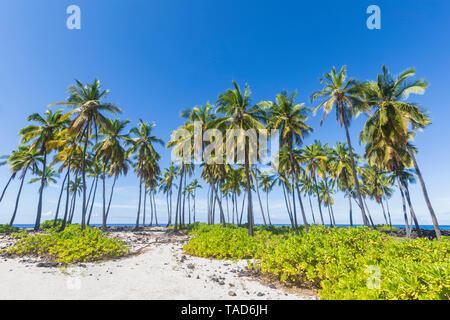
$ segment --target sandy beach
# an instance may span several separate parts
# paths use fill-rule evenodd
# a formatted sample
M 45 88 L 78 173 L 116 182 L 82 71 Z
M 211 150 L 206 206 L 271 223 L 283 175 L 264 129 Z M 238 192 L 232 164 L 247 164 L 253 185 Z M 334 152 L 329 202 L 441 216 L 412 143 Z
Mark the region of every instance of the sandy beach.
M 0 299 L 172 299 L 296 299 L 317 299 L 313 293 L 296 293 L 288 291 L 276 284 L 264 284 L 248 272 L 246 260 L 237 262 L 213 260 L 189 256 L 183 253 L 182 247 L 189 239 L 184 235 L 174 236 L 168 234 L 165 228 L 147 228 L 140 232 L 122 231 L 113 231 L 110 235 L 124 240 L 131 249 L 132 255 L 121 259 L 92 263 L 86 263 L 67 266 L 58 265 L 32 257 L 9 258 L 1 256 L 0 265 Z M 0 235 L 0 247 L 7 247 L 12 242 L 7 235 Z

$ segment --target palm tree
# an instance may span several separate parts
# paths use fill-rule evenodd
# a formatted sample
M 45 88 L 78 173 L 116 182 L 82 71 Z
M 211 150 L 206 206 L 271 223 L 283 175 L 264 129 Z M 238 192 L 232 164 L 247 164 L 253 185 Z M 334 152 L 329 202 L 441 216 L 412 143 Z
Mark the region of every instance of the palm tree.
M 346 143 L 337 142 L 335 147 L 331 151 L 331 156 L 333 157 L 333 161 L 330 164 L 330 170 L 333 177 L 338 180 L 338 185 L 341 189 L 345 191 L 347 195 L 349 203 L 349 212 L 350 226 L 353 227 L 352 204 L 351 190 L 354 183 L 354 177 L 352 173 L 352 170 L 350 154 Z M 355 158 L 358 159 L 358 156 L 353 152 Z
M 85 229 L 86 207 L 86 156 L 90 137 L 93 133 L 97 140 L 98 131 L 110 125 L 110 121 L 101 113 L 105 111 L 114 114 L 121 113 L 121 109 L 113 104 L 102 102 L 109 94 L 109 90 L 101 90 L 100 81 L 96 78 L 92 84 L 83 85 L 80 81 L 76 80 L 76 84 L 70 86 L 68 90 L 69 96 L 66 102 L 56 103 L 54 104 L 65 105 L 75 108 L 66 114 L 66 118 L 75 117 L 69 129 L 72 133 L 78 137 L 79 141 L 84 141 L 82 165 L 81 171 L 82 175 L 83 191 L 82 218 L 81 225 L 82 229 Z
M 141 205 L 142 189 L 143 182 L 149 178 L 158 175 L 160 172 L 158 162 L 161 156 L 155 151 L 154 144 L 164 145 L 163 141 L 155 136 L 152 135 L 152 131 L 155 126 L 154 122 L 150 124 L 141 120 L 140 121 L 138 127 L 135 127 L 130 130 L 130 134 L 135 136 L 132 138 L 128 138 L 127 141 L 130 146 L 128 153 L 130 155 L 135 154 L 134 158 L 135 162 L 135 171 L 140 180 L 139 187 L 139 200 L 136 224 L 136 229 L 139 229 L 139 222 Z
M 196 190 L 202 188 L 197 179 L 194 179 L 189 185 L 190 190 L 192 190 L 193 208 L 193 221 L 195 224 L 196 220 Z
M 13 225 L 17 212 L 24 181 L 27 173 L 30 168 L 33 173 L 38 172 L 38 164 L 43 162 L 43 158 L 41 154 L 33 149 L 27 146 L 21 146 L 18 150 L 13 152 L 10 158 L 9 165 L 12 171 L 17 173 L 20 171 L 19 177 L 21 181 L 17 196 L 14 211 L 10 223 L 11 227 Z
M 262 103 L 269 109 L 268 126 L 271 129 L 278 129 L 281 131 L 280 138 L 280 145 L 288 148 L 289 157 L 291 169 L 292 182 L 296 189 L 299 201 L 305 228 L 308 232 L 308 225 L 303 205 L 299 188 L 299 181 L 298 177 L 300 166 L 294 160 L 293 149 L 294 151 L 294 143 L 298 146 L 302 145 L 304 137 L 313 131 L 311 127 L 305 123 L 308 118 L 307 114 L 310 110 L 305 107 L 303 103 L 297 104 L 295 103 L 296 91 L 290 96 L 284 90 L 276 96 L 276 101 L 267 103 L 267 102 Z M 294 217 L 296 220 L 296 212 L 294 211 Z M 295 210 L 295 197 L 294 199 L 294 208 Z
M 209 129 L 216 129 L 217 123 L 217 119 L 212 106 L 209 102 L 200 107 L 195 107 L 192 109 L 183 111 L 181 115 L 187 120 L 183 128 L 188 131 L 191 135 L 195 135 L 196 130 L 200 131 L 201 135 Z M 213 191 L 214 199 L 218 204 L 220 213 L 220 217 L 223 227 L 225 227 L 225 216 L 223 210 L 221 199 L 218 194 L 219 190 L 217 190 L 215 183 L 214 175 L 212 172 L 212 164 L 205 160 L 204 157 L 205 141 L 202 140 L 198 145 L 195 140 L 192 147 L 194 155 L 194 159 L 199 160 L 203 160 L 204 164 L 205 172 L 202 173 L 202 178 L 209 178 L 210 187 Z M 215 155 L 218 158 L 223 156 L 221 155 Z M 199 127 L 195 126 L 199 125 Z
M 129 137 L 128 133 L 123 135 L 122 132 L 130 121 L 126 120 L 122 121 L 118 119 L 113 120 L 107 120 L 109 124 L 100 129 L 100 133 L 99 137 L 103 139 L 95 145 L 94 149 L 96 150 L 95 157 L 102 160 L 104 169 L 103 172 L 103 215 L 102 224 L 104 229 L 106 229 L 106 225 L 115 185 L 118 177 L 121 173 L 126 174 L 128 168 L 126 161 L 127 156 L 123 144 Z M 106 207 L 105 188 L 106 172 L 109 168 L 110 174 L 114 175 L 114 179 L 109 200 L 108 207 Z
M 377 81 L 368 81 L 361 86 L 365 102 L 371 109 L 371 116 L 366 122 L 360 137 L 361 141 L 367 144 L 365 154 L 370 164 L 375 164 L 382 167 L 386 167 L 389 171 L 394 171 L 396 176 L 400 175 L 404 167 L 414 166 L 414 152 L 409 143 L 411 136 L 409 129 L 417 130 L 425 127 L 430 121 L 425 112 L 413 103 L 403 102 L 412 94 L 423 94 L 428 85 L 423 79 L 409 80 L 415 75 L 415 70 L 411 68 L 404 71 L 396 76 L 391 75 L 388 69 L 383 65 L 381 74 L 377 74 Z M 422 188 L 433 223 L 437 240 L 441 235 L 438 222 L 427 193 L 423 178 L 420 174 Z
M 336 120 L 341 127 L 344 126 L 351 160 L 352 170 L 354 178 L 357 195 L 364 225 L 368 227 L 368 223 L 363 204 L 359 182 L 357 178 L 357 173 L 351 140 L 348 128 L 350 124 L 352 117 L 360 111 L 363 110 L 363 106 L 360 99 L 359 100 L 360 89 L 355 80 L 347 80 L 346 68 L 344 65 L 337 74 L 335 66 L 332 71 L 319 80 L 325 87 L 320 91 L 315 93 L 311 96 L 311 100 L 314 101 L 322 97 L 326 97 L 326 100 L 319 104 L 319 106 L 314 110 L 315 114 L 319 108 L 323 108 L 324 114 L 320 123 L 322 124 L 325 117 L 327 115 L 335 108 L 336 114 Z
M 264 121 L 264 114 L 260 105 L 251 106 L 250 95 L 250 89 L 246 83 L 243 94 L 235 81 L 233 81 L 234 89 L 229 89 L 220 95 L 216 103 L 218 107 L 217 111 L 225 116 L 219 120 L 217 124 L 219 128 L 230 129 L 245 130 L 243 131 L 252 130 L 265 129 L 263 125 L 260 121 Z M 245 137 L 241 134 L 238 138 L 238 144 L 242 145 L 244 149 L 244 164 L 247 186 L 247 200 L 248 232 L 252 237 L 254 233 L 253 226 L 253 208 L 251 186 L 252 184 L 250 170 L 251 172 L 250 153 L 256 154 L 255 147 L 246 141 Z M 220 214 L 223 216 L 223 209 Z
M 316 141 L 315 143 L 307 146 L 301 149 L 299 156 L 299 162 L 306 164 L 305 171 L 307 173 L 309 172 L 310 179 L 314 182 L 314 190 L 316 194 L 322 224 L 325 225 L 323 217 L 322 209 L 319 194 L 317 178 L 318 172 L 320 168 L 321 161 L 327 160 L 327 156 L 325 154 L 320 142 Z
M 69 197 L 70 171 L 72 170 L 76 172 L 77 165 L 79 166 L 82 154 L 82 150 L 78 145 L 77 137 L 75 135 L 71 134 L 68 128 L 67 128 L 55 135 L 54 139 L 47 143 L 50 149 L 56 149 L 57 153 L 50 165 L 53 165 L 57 163 L 61 163 L 59 170 L 61 172 L 66 169 L 67 173 L 61 187 L 61 194 L 64 188 L 66 189 L 66 201 L 64 217 L 60 230 L 64 230 L 68 216 L 69 206 Z M 59 214 L 59 203 L 58 205 L 53 226 L 56 227 L 58 214 Z M 67 186 L 63 186 L 65 182 Z
M 160 190 L 165 194 L 166 194 L 166 201 L 168 213 L 168 221 L 167 226 L 168 228 L 171 224 L 172 219 L 172 189 L 175 184 L 174 185 L 174 180 L 176 176 L 176 173 L 178 169 L 174 164 L 175 163 L 171 162 L 168 168 L 167 167 L 163 173 L 163 175 L 160 186 Z
M 20 133 L 22 136 L 22 145 L 32 141 L 30 148 L 35 151 L 40 152 L 43 156 L 43 169 L 40 171 L 42 175 L 41 180 L 41 185 L 39 191 L 39 200 L 37 210 L 36 220 L 34 229 L 39 231 L 42 211 L 42 200 L 46 177 L 44 175 L 48 173 L 47 166 L 47 156 L 51 149 L 49 147 L 48 142 L 54 140 L 56 134 L 66 125 L 67 121 L 61 114 L 62 110 L 54 112 L 50 109 L 45 112 L 43 117 L 37 113 L 30 115 L 27 120 L 37 122 L 37 125 L 29 125 L 21 130 Z

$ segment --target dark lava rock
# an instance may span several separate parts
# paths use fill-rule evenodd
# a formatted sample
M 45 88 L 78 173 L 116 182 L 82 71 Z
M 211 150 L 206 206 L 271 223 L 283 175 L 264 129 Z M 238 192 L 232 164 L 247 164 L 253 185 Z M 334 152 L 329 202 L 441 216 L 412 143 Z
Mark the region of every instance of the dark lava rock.
M 37 264 L 36 267 L 49 268 L 58 267 L 59 265 L 58 263 L 54 262 L 41 262 Z
M 230 296 L 237 296 L 236 292 L 232 291 L 229 291 L 228 294 Z

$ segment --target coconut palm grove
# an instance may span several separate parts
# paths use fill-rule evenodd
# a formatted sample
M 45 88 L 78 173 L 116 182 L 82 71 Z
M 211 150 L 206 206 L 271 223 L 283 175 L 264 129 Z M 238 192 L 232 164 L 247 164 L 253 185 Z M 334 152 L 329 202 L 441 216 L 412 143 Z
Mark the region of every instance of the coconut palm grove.
M 407 53 L 391 52 L 396 59 L 385 58 L 385 64 L 369 57 L 373 53 L 361 53 L 360 57 L 373 71 L 370 76 L 358 77 L 361 62 L 352 53 L 347 61 L 332 49 L 326 60 L 327 68 L 303 65 L 315 74 L 304 90 L 297 82 L 273 80 L 283 73 L 303 73 L 296 67 L 274 71 L 278 64 L 268 57 L 241 73 L 237 70 L 219 76 L 221 68 L 238 68 L 231 60 L 245 58 L 231 49 L 242 40 L 228 39 L 221 49 L 236 55 L 224 64 L 213 59 L 194 62 L 217 70 L 210 75 L 221 79 L 221 89 L 203 96 L 186 94 L 191 102 L 183 103 L 183 91 L 190 88 L 165 87 L 154 82 L 151 89 L 129 77 L 119 80 L 127 83 L 124 93 L 110 75 L 91 68 L 68 77 L 53 69 L 50 74 L 67 89 L 54 94 L 20 121 L 21 125 L 1 148 L 0 232 L 9 242 L 0 248 L 0 255 L 6 259 L 33 257 L 64 266 L 129 258 L 136 253 L 126 240 L 112 236 L 119 229 L 131 234 L 164 232 L 170 240 L 187 237 L 179 252 L 191 257 L 221 260 L 248 260 L 248 270 L 258 277 L 272 283 L 307 290 L 319 299 L 450 299 L 450 241 L 446 214 L 436 207 L 437 196 L 430 191 L 440 181 L 430 179 L 421 152 L 435 137 L 427 138 L 439 105 L 430 106 L 422 103 L 424 97 L 435 94 L 422 63 L 400 58 Z M 229 157 L 227 148 L 215 148 L 218 142 L 225 147 L 230 129 L 268 133 L 268 147 L 278 146 L 269 158 L 252 157 L 263 145 L 239 136 L 235 148 L 243 154 L 242 162 Z M 139 91 L 149 99 L 166 89 L 177 98 L 176 107 L 170 111 L 147 102 L 127 104 L 125 97 Z M 79 41 L 85 32 L 101 32 L 90 28 L 92 4 L 80 3 L 84 21 L 80 31 L 64 30 L 68 38 L 61 46 L 73 49 L 66 41 Z M 389 12 L 381 30 L 348 31 L 357 38 L 363 32 L 375 42 L 382 41 L 369 32 L 383 33 L 394 27 Z M 133 54 L 120 57 L 116 51 L 109 61 L 118 64 L 121 59 L 133 59 Z M 117 38 L 135 49 L 139 46 L 134 38 L 123 39 Z M 207 86 L 208 80 L 199 77 L 190 86 Z M 115 4 L 105 14 L 118 14 L 119 7 Z M 256 10 L 265 17 L 272 5 Z M 47 91 L 48 84 L 35 82 L 34 86 Z M 196 71 L 181 69 L 180 78 Z M 267 39 L 268 46 L 280 44 L 279 40 Z M 157 50 L 167 50 L 161 37 Z M 414 4 L 411 10 L 416 15 L 421 5 Z M 196 51 L 188 46 L 184 54 L 188 56 Z M 260 69 L 266 62 L 268 70 L 266 77 Z M 295 46 L 287 44 L 282 50 L 296 50 Z M 394 10 L 396 5 L 390 4 L 381 10 Z M 194 21 L 191 32 L 202 26 Z M 211 15 L 211 4 L 202 4 Z M 162 5 L 161 12 L 174 13 Z M 299 58 L 313 54 L 297 52 Z M 121 209 L 131 212 L 124 219 Z M 291 24 L 284 21 L 278 31 Z M 251 80 L 256 77 L 258 85 L 254 87 Z M 254 29 L 256 39 L 263 36 Z M 9 149 L 16 136 L 18 143 Z M 55 55 L 63 54 L 54 46 Z M 73 63 L 82 66 L 75 56 Z M 367 18 L 363 9 L 360 19 Z M 95 52 L 92 59 L 101 59 Z

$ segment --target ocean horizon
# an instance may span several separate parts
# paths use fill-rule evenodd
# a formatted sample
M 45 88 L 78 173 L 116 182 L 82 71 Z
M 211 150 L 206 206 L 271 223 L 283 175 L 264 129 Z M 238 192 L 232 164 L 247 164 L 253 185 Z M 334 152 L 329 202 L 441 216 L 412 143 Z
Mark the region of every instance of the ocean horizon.
M 107 224 L 108 227 L 133 227 L 136 225 L 134 224 L 119 223 L 115 224 Z M 13 224 L 13 226 L 20 229 L 33 228 L 34 228 L 34 224 Z M 434 229 L 433 225 L 420 225 L 421 228 L 425 230 L 432 230 Z M 450 225 L 441 225 L 439 226 L 441 230 L 450 230 Z M 351 225 L 347 224 L 337 224 L 337 227 L 348 227 Z M 406 225 L 393 225 L 393 227 L 404 229 Z M 100 227 L 103 225 L 101 224 L 90 224 L 90 226 L 96 227 Z M 290 224 L 274 224 L 272 225 L 279 226 L 290 226 Z M 165 223 L 160 223 L 157 225 L 161 226 L 165 226 L 167 224 Z M 356 226 L 362 226 L 364 225 L 358 224 L 353 225 Z M 325 224 L 325 226 L 329 227 L 330 225 L 329 224 Z M 255 224 L 259 226 L 263 224 Z M 147 227 L 150 224 L 146 224 Z

